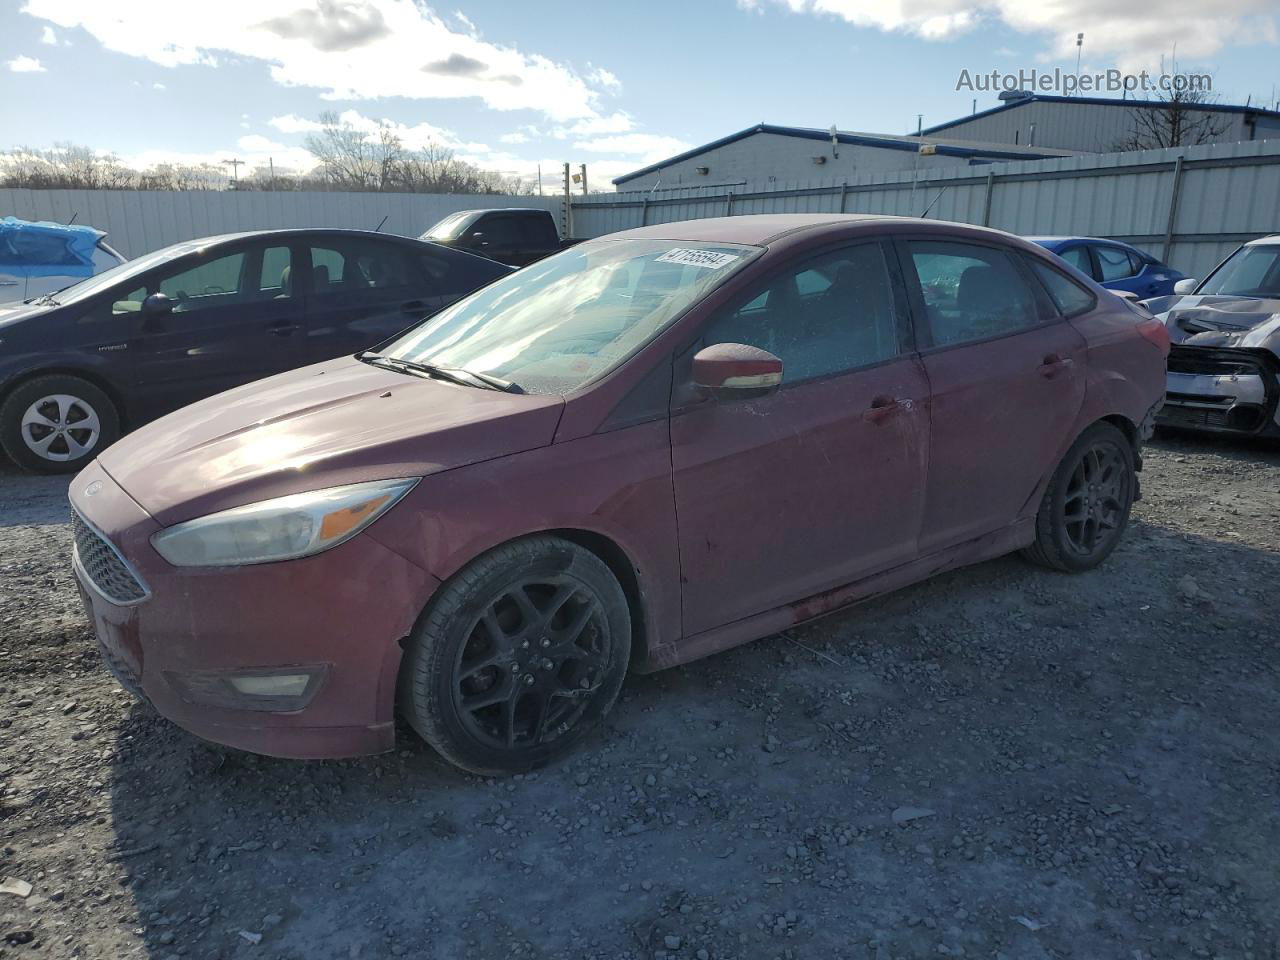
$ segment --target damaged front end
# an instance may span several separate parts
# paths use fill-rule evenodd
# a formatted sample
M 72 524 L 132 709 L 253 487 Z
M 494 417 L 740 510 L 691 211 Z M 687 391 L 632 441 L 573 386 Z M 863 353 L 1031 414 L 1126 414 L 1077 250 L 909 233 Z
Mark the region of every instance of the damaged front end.
M 1280 302 L 1267 299 L 1218 296 L 1161 297 L 1145 304 L 1164 321 L 1172 344 L 1168 360 L 1166 401 L 1156 420 L 1159 425 L 1215 432 L 1280 437 L 1280 308 Z

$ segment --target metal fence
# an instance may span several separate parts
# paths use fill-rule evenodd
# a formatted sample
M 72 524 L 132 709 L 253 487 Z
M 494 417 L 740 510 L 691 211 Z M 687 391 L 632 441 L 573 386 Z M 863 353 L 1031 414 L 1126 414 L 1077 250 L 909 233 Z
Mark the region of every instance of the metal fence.
M 1007 163 L 950 170 L 871 176 L 845 182 L 780 183 L 575 197 L 571 217 L 575 236 L 590 237 L 641 225 L 707 217 L 756 213 L 839 212 L 919 216 L 988 225 L 1022 235 L 1078 235 L 1107 237 L 1134 243 L 1192 276 L 1201 277 L 1240 242 L 1280 231 L 1280 139 Z
M 125 191 L 0 189 L 0 216 L 13 215 L 23 219 L 80 223 L 106 231 L 109 243 L 127 257 L 133 258 L 171 244 L 200 237 L 246 230 L 303 227 L 335 227 L 369 229 L 415 237 L 450 212 L 477 207 L 514 206 L 547 208 L 558 218 L 562 217 L 562 197 L 449 194 L 404 194 L 325 192 Z

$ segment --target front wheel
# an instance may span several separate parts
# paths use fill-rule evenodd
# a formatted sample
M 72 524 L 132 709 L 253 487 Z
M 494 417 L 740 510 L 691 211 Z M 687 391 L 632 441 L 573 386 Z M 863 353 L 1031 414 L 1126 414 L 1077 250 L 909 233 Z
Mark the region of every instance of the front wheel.
M 482 556 L 447 581 L 410 637 L 400 681 L 401 710 L 412 727 L 448 761 L 482 776 L 526 772 L 563 755 L 602 720 L 620 692 L 630 654 L 630 616 L 625 594 L 607 566 L 590 551 L 554 536 L 537 536 L 507 544 Z
M 78 471 L 118 438 L 120 432 L 119 415 L 110 398 L 97 386 L 77 376 L 55 374 L 37 377 L 17 386 L 0 407 L 0 445 L 15 464 L 28 471 L 40 473 L 68 473 Z
M 1058 467 L 1045 493 L 1036 518 L 1036 541 L 1023 552 L 1029 560 L 1043 566 L 1069 572 L 1081 572 L 1099 565 L 1115 549 L 1127 525 L 1136 489 L 1134 450 L 1127 437 L 1110 423 L 1097 423 L 1086 430 L 1075 442 Z

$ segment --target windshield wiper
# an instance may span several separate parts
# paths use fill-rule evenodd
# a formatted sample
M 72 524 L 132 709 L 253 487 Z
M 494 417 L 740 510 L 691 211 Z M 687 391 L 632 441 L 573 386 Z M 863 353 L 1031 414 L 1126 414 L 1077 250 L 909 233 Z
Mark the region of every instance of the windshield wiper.
M 52 294 L 46 294 L 39 297 L 33 298 L 23 301 L 25 305 L 44 305 L 61 306 L 60 302 L 55 299 Z
M 523 393 L 522 389 L 515 383 L 494 376 L 456 368 L 444 367 L 396 358 L 392 358 L 369 352 L 365 352 L 356 356 L 362 361 L 416 375 L 441 379 L 461 385 L 512 393 Z

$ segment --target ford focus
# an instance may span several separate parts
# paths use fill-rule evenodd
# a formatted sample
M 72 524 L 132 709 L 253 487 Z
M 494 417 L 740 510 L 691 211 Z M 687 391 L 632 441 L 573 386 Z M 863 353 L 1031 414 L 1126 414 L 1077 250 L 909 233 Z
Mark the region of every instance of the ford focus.
M 833 215 L 740 216 L 651 226 L 589 241 L 500 279 L 377 348 L 274 376 L 194 404 L 139 429 L 104 452 L 72 481 L 76 574 L 106 662 L 122 682 L 176 723 L 202 737 L 252 751 L 289 757 L 343 757 L 392 749 L 397 713 L 450 762 L 485 775 L 532 769 L 570 749 L 607 714 L 627 674 L 683 664 L 953 568 L 1016 551 L 1056 571 L 1088 571 L 1115 550 L 1137 495 L 1142 446 L 1163 395 L 1168 336 L 1162 323 L 1069 269 L 1044 249 L 995 230 L 932 221 Z

